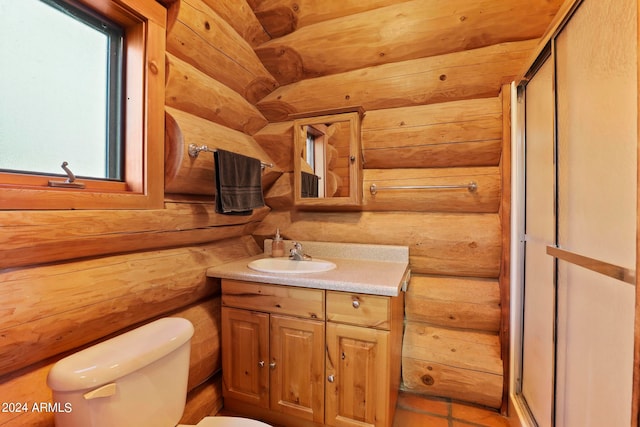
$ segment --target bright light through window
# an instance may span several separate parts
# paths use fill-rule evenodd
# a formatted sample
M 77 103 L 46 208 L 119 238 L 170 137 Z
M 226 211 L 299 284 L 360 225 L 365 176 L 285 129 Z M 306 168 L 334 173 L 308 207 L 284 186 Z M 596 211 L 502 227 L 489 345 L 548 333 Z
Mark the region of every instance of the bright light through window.
M 42 174 L 64 174 L 60 167 L 64 160 L 77 176 L 121 180 L 121 158 L 120 81 L 122 54 L 122 30 L 85 12 L 68 7 L 60 0 L 0 0 L 0 55 L 3 64 L 0 73 L 0 170 Z

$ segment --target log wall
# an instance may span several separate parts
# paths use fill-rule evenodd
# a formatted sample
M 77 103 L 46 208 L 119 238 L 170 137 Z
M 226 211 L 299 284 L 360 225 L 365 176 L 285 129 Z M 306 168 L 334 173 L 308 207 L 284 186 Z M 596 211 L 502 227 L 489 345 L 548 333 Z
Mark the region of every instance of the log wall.
M 501 286 L 509 285 L 499 281 L 504 249 L 500 212 L 503 181 L 501 163 L 503 144 L 503 114 L 502 95 L 488 98 L 462 100 L 456 99 L 443 103 L 368 111 L 362 121 L 362 141 L 365 163 L 363 178 L 363 208 L 354 212 L 313 212 L 297 210 L 292 206 L 290 173 L 285 173 L 266 194 L 272 210 L 253 232 L 258 238 L 269 237 L 277 227 L 289 239 L 408 245 L 413 276 L 407 292 L 405 307 L 406 324 L 402 358 L 403 388 L 413 392 L 462 400 L 497 408 L 501 408 L 503 396 L 503 371 L 501 337 Z M 369 186 L 464 184 L 472 181 L 478 184 L 477 192 L 462 190 L 406 190 L 380 191 L 374 196 L 369 190 Z M 282 122 L 276 126 L 284 135 L 289 134 Z M 264 130 L 256 134 L 256 141 L 262 142 L 261 133 L 274 135 Z M 276 125 L 267 126 L 275 131 Z
M 261 241 L 280 227 L 285 238 L 409 245 L 413 276 L 406 299 L 406 331 L 403 349 L 404 389 L 499 407 L 503 390 L 500 336 L 505 334 L 504 310 L 499 307 L 507 296 L 503 261 L 505 249 L 504 183 L 508 176 L 503 147 L 505 115 L 500 88 L 518 74 L 561 0 L 537 0 L 533 8 L 505 7 L 503 0 L 458 1 L 440 7 L 441 2 L 382 0 L 368 2 L 335 0 L 319 3 L 312 0 L 158 0 L 168 8 L 166 72 L 165 208 L 151 211 L 0 211 L 0 396 L 7 401 L 47 402 L 50 397 L 45 378 L 52 364 L 69 353 L 168 314 L 188 318 L 195 324 L 187 406 L 182 422 L 192 423 L 219 409 L 221 402 L 219 367 L 219 283 L 204 276 L 208 266 L 259 253 Z M 292 124 L 288 114 L 362 105 L 368 111 L 361 125 L 364 162 L 363 205 L 360 211 L 311 212 L 294 209 L 292 194 Z M 210 152 L 192 160 L 185 151 L 190 143 L 228 149 L 275 164 L 263 174 L 267 206 L 246 217 L 226 217 L 213 212 L 213 161 Z M 479 191 L 368 192 L 369 185 L 455 183 L 477 181 Z M 52 413 L 0 413 L 0 426 L 52 426 Z M 345 34 L 327 45 L 323 55 L 305 50 L 306 40 L 316 32 L 328 40 L 337 29 Z M 418 16 L 431 16 L 439 16 L 428 31 L 398 32 Z M 465 27 L 451 47 L 446 44 L 447 22 Z M 372 16 L 381 17 L 384 26 L 371 30 Z M 401 49 L 415 45 L 437 50 Z M 467 11 L 448 16 L 446 10 Z
M 504 208 L 508 208 L 509 162 L 505 159 L 509 130 L 508 83 L 518 76 L 534 51 L 543 32 L 563 1 L 468 2 L 383 1 L 375 2 L 326 1 L 320 9 L 311 0 L 251 0 L 256 15 L 273 39 L 257 47 L 256 53 L 281 86 L 257 102 L 257 107 L 271 123 L 253 136 L 273 158 L 280 158 L 279 167 L 285 172 L 267 192 L 267 202 L 272 210 L 253 233 L 258 240 L 271 236 L 277 226 L 286 239 L 409 245 L 412 276 L 405 302 L 406 327 L 403 348 L 403 388 L 416 393 L 453 398 L 505 410 L 508 321 L 508 275 L 504 275 L 509 223 Z M 362 121 L 363 179 L 363 204 L 360 210 L 311 212 L 293 207 L 291 165 L 287 147 L 291 142 L 291 115 L 342 108 L 360 105 L 367 111 Z M 370 186 L 465 184 L 474 181 L 479 190 L 401 190 L 370 192 Z
M 267 120 L 253 104 L 278 86 L 254 53 L 252 44 L 260 44 L 268 38 L 249 7 L 235 2 L 167 0 L 165 4 L 169 10 L 166 65 L 165 209 L 144 210 L 0 211 L 0 370 L 0 395 L 3 401 L 37 403 L 50 401 L 51 393 L 46 384 L 46 377 L 52 365 L 61 358 L 88 346 L 161 317 L 176 316 L 189 319 L 194 325 L 188 387 L 189 393 L 182 423 L 194 424 L 206 415 L 216 413 L 222 405 L 220 373 L 220 283 L 205 277 L 205 271 L 209 266 L 257 254 L 261 251 L 251 234 L 270 209 L 257 209 L 251 216 L 228 216 L 216 214 L 214 209 L 213 160 L 211 153 L 201 153 L 196 160 L 188 157 L 187 148 L 190 143 L 226 149 L 275 163 L 252 136 L 267 124 Z M 20 413 L 0 413 L 0 426 L 53 426 L 53 413 L 28 411 Z M 282 174 L 277 165 L 264 173 L 265 190 Z

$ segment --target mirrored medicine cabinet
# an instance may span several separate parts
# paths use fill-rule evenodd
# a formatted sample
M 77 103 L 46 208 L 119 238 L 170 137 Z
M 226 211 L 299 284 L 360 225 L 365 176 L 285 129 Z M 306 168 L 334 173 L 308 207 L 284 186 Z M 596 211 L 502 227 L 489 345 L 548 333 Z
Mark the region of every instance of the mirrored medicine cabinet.
M 331 113 L 295 119 L 293 124 L 294 136 L 294 201 L 296 206 L 309 207 L 325 207 L 358 206 L 362 203 L 362 162 L 360 132 L 360 124 L 364 110 L 355 108 L 347 112 Z

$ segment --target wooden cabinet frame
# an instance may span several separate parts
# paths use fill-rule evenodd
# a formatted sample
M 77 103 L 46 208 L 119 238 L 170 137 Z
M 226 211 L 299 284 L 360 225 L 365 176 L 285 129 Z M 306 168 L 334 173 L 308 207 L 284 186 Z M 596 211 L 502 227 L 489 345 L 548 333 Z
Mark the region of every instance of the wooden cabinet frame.
M 226 408 L 234 412 L 288 427 L 319 427 L 323 426 L 348 427 L 392 427 L 400 382 L 400 368 L 403 326 L 404 293 L 394 297 L 388 297 L 246 282 L 222 279 L 222 334 L 223 390 Z

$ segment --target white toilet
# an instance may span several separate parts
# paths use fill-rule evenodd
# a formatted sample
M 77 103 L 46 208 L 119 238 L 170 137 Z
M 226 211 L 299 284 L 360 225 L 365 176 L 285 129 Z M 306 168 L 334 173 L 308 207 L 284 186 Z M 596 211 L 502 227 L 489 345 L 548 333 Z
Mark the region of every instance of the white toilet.
M 190 350 L 190 341 L 194 331 L 193 325 L 188 320 L 181 318 L 163 318 L 83 350 L 59 361 L 52 367 L 47 380 L 48 385 L 53 391 L 53 400 L 59 409 L 55 416 L 55 426 L 60 427 L 175 427 L 182 416 L 186 400 Z M 234 417 L 207 417 L 196 425 L 202 427 L 270 427 L 259 421 Z

